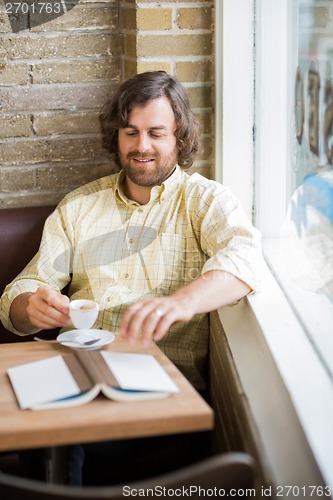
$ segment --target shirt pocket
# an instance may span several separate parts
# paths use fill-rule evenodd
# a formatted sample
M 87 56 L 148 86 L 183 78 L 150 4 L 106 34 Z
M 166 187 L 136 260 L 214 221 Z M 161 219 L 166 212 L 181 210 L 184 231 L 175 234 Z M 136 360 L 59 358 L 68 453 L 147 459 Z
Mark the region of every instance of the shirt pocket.
M 162 261 L 164 269 L 164 280 L 162 284 L 169 292 L 199 277 L 206 259 L 203 253 L 200 249 L 194 236 L 182 236 L 178 234 L 171 234 L 163 233 L 159 235 L 161 249 Z

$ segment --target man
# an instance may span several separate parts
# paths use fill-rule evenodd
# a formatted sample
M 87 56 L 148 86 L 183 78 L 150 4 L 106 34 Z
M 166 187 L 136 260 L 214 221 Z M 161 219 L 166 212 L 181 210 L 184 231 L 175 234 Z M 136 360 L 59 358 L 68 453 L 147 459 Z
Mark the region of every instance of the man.
M 19 334 L 32 334 L 42 329 L 71 327 L 68 311 L 69 298 L 60 292 L 67 286 L 70 299 L 92 298 L 100 304 L 100 313 L 95 327 L 118 332 L 130 342 L 140 341 L 146 344 L 154 340 L 199 391 L 205 387 L 203 373 L 208 344 L 208 312 L 225 305 L 234 303 L 258 287 L 259 234 L 247 220 L 238 202 L 226 188 L 197 174 L 190 176 L 183 171 L 191 166 L 199 150 L 199 125 L 191 110 L 185 90 L 176 80 L 162 71 L 138 74 L 122 83 L 112 99 L 101 111 L 100 119 L 105 146 L 121 168 L 120 173 L 91 182 L 66 196 L 46 222 L 39 252 L 23 272 L 7 287 L 1 300 L 2 320 L 6 327 Z

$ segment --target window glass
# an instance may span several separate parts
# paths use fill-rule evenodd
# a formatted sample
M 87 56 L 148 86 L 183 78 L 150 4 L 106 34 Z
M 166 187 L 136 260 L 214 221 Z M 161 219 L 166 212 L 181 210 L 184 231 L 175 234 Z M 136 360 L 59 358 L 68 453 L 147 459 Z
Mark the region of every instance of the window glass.
M 256 0 L 255 50 L 256 54 L 255 93 L 255 167 L 256 175 L 255 190 L 256 222 L 263 235 L 263 244 L 266 260 L 321 361 L 333 379 L 333 306 L 333 82 L 333 8 L 331 0 Z
M 331 28 L 332 2 L 319 2 L 315 0 L 298 0 L 297 63 L 294 76 L 293 101 L 293 127 L 289 130 L 292 135 L 290 186 L 295 188 L 290 201 L 287 215 L 282 231 L 290 274 L 294 280 L 304 288 L 314 292 L 325 293 L 332 301 L 333 295 L 333 119 L 333 34 Z

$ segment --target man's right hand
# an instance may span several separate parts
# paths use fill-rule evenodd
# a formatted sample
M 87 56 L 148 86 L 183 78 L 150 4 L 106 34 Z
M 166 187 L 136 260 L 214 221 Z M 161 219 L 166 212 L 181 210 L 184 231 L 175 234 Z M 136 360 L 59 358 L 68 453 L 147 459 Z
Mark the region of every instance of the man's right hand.
M 22 333 L 28 334 L 32 334 L 44 329 L 51 329 L 59 327 L 67 327 L 72 325 L 69 315 L 69 298 L 66 296 L 46 286 L 40 286 L 35 293 L 23 293 L 15 298 L 12 303 L 10 310 L 10 318 L 13 325 L 16 329 Z

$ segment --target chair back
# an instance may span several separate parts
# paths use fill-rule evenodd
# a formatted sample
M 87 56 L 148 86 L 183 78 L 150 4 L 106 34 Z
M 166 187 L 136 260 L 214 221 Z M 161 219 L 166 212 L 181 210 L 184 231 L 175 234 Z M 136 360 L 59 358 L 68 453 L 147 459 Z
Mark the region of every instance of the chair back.
M 0 209 L 0 297 L 5 287 L 21 272 L 38 250 L 45 221 L 54 209 L 54 205 L 44 207 L 33 207 L 6 209 Z M 0 343 L 6 343 L 31 340 L 31 337 L 20 337 L 6 330 L 0 321 Z
M 235 499 L 250 497 L 255 498 L 254 487 L 254 463 L 250 456 L 244 453 L 230 453 L 215 456 L 168 474 L 125 485 L 88 487 L 84 488 L 47 484 L 4 474 L 0 474 L 0 499 L 5 500 L 66 500 L 75 499 L 98 500 L 102 499 L 115 500 L 122 500 L 126 497 L 142 497 L 155 498 L 176 496 L 181 498 L 186 497 L 193 499 L 207 497 L 231 497 Z

